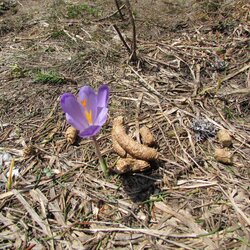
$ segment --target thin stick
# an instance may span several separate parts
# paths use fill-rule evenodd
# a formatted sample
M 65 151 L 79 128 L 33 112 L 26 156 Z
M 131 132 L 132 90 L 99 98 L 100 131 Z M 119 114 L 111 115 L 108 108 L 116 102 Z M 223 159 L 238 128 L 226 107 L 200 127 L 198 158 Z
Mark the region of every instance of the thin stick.
M 150 229 L 131 228 L 114 228 L 110 227 L 108 228 L 98 228 L 88 229 L 72 228 L 75 230 L 91 233 L 102 232 L 125 232 L 140 233 L 157 237 L 163 236 L 167 237 L 180 238 L 199 238 L 200 236 L 200 235 L 195 233 L 185 234 L 171 234 L 167 231 Z
M 241 73 L 250 68 L 250 64 L 246 65 L 237 71 L 236 72 L 232 72 L 232 73 L 228 75 L 220 81 L 221 84 L 226 81 L 232 78 Z
M 119 37 L 126 48 L 129 54 L 131 54 L 132 51 L 131 50 L 128 44 L 127 44 L 120 31 L 116 25 L 113 25 L 114 28 L 118 34 Z
M 125 4 L 123 4 L 123 5 L 119 7 L 119 9 L 112 13 L 107 16 L 101 18 L 97 20 L 99 22 L 110 18 L 117 14 L 119 12 L 120 14 L 121 10 L 125 7 Z
M 128 10 L 129 14 L 130 21 L 132 25 L 133 36 L 132 40 L 131 49 L 130 61 L 134 62 L 138 61 L 138 59 L 136 53 L 136 30 L 134 18 L 130 2 L 128 1 L 130 0 L 126 0 L 125 3 Z
M 115 0 L 115 3 L 120 16 L 123 21 L 124 21 L 123 13 L 121 11 L 122 7 L 119 6 L 119 1 L 117 0 Z

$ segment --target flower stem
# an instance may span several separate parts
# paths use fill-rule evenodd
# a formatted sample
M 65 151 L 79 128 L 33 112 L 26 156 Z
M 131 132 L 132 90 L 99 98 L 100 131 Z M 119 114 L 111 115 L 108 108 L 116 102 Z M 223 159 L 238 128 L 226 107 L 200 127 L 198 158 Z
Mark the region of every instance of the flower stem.
M 92 137 L 95 147 L 97 156 L 98 156 L 100 165 L 102 170 L 104 173 L 105 177 L 109 176 L 108 175 L 108 170 L 107 165 L 104 159 L 101 154 L 100 149 L 95 136 Z

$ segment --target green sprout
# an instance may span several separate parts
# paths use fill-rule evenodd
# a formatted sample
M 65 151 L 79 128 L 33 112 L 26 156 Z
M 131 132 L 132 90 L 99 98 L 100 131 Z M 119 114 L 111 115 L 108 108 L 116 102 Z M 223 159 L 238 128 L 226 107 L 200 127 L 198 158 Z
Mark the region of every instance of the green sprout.
M 70 18 L 75 18 L 83 16 L 83 12 L 87 13 L 94 16 L 98 16 L 99 14 L 99 10 L 95 7 L 89 5 L 85 3 L 81 4 L 74 5 L 72 4 L 67 7 L 67 17 Z
M 56 72 L 52 71 L 41 71 L 37 73 L 34 79 L 34 82 L 39 83 L 40 83 L 47 84 L 45 83 L 54 84 L 62 84 L 66 83 L 66 78 L 62 76 Z
M 24 69 L 18 64 L 16 63 L 10 66 L 10 75 L 15 78 L 21 78 L 25 77 Z

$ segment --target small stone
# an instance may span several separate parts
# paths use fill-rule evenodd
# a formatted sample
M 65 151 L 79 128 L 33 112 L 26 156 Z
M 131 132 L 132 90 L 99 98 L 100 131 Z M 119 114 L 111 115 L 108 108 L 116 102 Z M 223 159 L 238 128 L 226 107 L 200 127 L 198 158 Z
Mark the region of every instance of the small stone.
M 232 139 L 230 135 L 227 130 L 223 129 L 219 130 L 217 134 L 219 142 L 221 143 L 223 147 L 228 147 L 232 145 Z
M 218 148 L 216 149 L 215 150 L 215 159 L 219 162 L 226 164 L 232 164 L 233 162 L 232 163 L 232 158 L 233 154 L 229 151 L 226 149 L 222 149 Z

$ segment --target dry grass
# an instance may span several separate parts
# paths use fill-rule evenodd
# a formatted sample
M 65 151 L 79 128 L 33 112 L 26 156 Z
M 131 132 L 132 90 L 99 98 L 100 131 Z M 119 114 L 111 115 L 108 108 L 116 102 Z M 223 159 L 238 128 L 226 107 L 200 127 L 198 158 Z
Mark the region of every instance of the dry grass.
M 250 163 L 249 42 L 249 4 L 245 1 L 174 1 L 143 1 L 143 10 L 140 1 L 133 3 L 137 24 L 139 61 L 138 65 L 129 65 L 127 53 L 112 26 L 115 22 L 129 42 L 131 35 L 129 21 L 121 21 L 118 15 L 113 15 L 116 11 L 113 1 L 90 1 L 72 14 L 76 1 L 69 6 L 63 1 L 30 1 L 18 1 L 14 11 L 6 9 L 0 17 L 0 155 L 8 152 L 15 161 L 15 166 L 21 174 L 14 180 L 9 192 L 6 188 L 10 163 L 0 165 L 0 249 L 243 249 L 250 249 L 249 171 Z M 152 169 L 144 173 L 129 174 L 121 176 L 114 174 L 105 179 L 99 168 L 93 145 L 90 140 L 79 140 L 73 145 L 68 145 L 64 136 L 67 125 L 59 104 L 59 96 L 66 91 L 76 93 L 81 85 L 88 84 L 96 88 L 105 81 L 110 87 L 111 91 L 109 119 L 98 138 L 104 156 L 111 167 L 119 158 L 112 150 L 111 133 L 112 119 L 119 115 L 125 116 L 131 134 L 138 134 L 139 127 L 147 125 L 156 137 L 160 160 L 154 163 Z M 233 138 L 233 144 L 229 149 L 233 154 L 233 165 L 225 165 L 216 161 L 214 157 L 215 148 L 221 147 L 216 137 L 211 137 L 204 141 L 197 141 L 192 125 L 197 118 L 207 119 L 215 129 L 225 128 Z M 35 81 L 38 72 L 53 72 L 67 81 Z

